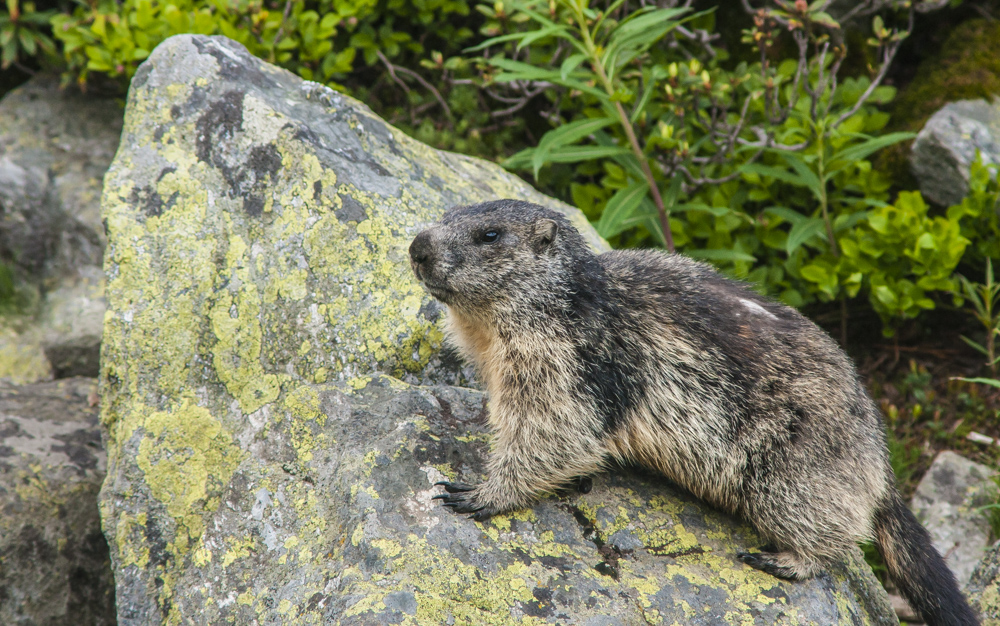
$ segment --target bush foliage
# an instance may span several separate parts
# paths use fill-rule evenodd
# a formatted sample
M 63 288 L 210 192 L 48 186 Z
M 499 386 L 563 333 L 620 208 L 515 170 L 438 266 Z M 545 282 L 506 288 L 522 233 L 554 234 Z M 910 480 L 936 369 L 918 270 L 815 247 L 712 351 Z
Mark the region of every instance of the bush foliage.
M 986 259 L 1000 257 L 996 177 L 981 163 L 973 167 L 970 195 L 960 204 L 945 210 L 927 206 L 918 192 L 896 189 L 891 178 L 872 164 L 879 151 L 913 136 L 886 131 L 894 89 L 881 83 L 920 3 L 888 1 L 851 3 L 846 15 L 831 15 L 826 8 L 844 3 L 774 0 L 748 18 L 739 51 L 721 46 L 713 10 L 694 11 L 689 0 L 654 4 L 631 0 L 504 0 L 482 5 L 461 0 L 181 0 L 86 0 L 58 11 L 40 11 L 31 3 L 9 0 L 0 16 L 2 66 L 34 60 L 60 65 L 66 78 L 85 87 L 98 74 L 125 84 L 158 43 L 178 33 L 221 34 L 240 42 L 257 56 L 361 98 L 392 123 L 429 144 L 495 159 L 534 178 L 541 188 L 580 207 L 615 246 L 665 246 L 707 260 L 794 306 L 826 302 L 865 298 L 882 319 L 886 335 L 929 308 L 960 305 L 965 294 L 955 272 L 981 276 Z M 868 75 L 841 76 L 848 44 L 867 40 Z

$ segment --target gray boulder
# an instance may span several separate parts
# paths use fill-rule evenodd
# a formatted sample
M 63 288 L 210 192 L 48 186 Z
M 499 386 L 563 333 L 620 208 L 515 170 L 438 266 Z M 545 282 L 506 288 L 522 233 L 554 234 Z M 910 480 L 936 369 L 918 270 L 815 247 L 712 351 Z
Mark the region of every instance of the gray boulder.
M 961 588 L 967 585 L 978 562 L 982 559 L 989 544 L 990 522 L 981 507 L 996 501 L 996 485 L 991 479 L 996 473 L 986 466 L 973 462 L 951 451 L 945 451 L 938 455 L 918 486 L 911 503 L 911 507 L 919 521 L 928 529 L 936 549 L 944 555 Z
M 983 162 L 989 164 L 1000 164 L 1000 101 L 988 103 L 984 100 L 967 100 L 947 104 L 930 118 L 918 135 L 912 147 L 911 164 L 913 172 L 925 197 L 938 204 L 947 206 L 959 203 L 968 192 L 970 169 L 978 151 Z
M 73 89 L 60 90 L 57 77 L 40 76 L 6 95 L 0 103 L 0 261 L 11 264 L 24 303 L 19 314 L 0 319 L 0 379 L 23 382 L 77 375 L 96 376 L 104 309 L 102 263 L 105 237 L 100 215 L 101 182 L 119 142 L 123 110 L 113 98 L 81 94 Z
M 67 626 L 82 624 L 99 626 L 115 624 L 114 585 L 107 544 L 102 534 L 96 498 L 105 472 L 105 456 L 101 444 L 96 403 L 96 380 L 76 378 L 22 386 L 0 383 L 0 624 Z
M 475 390 L 454 386 L 465 374 L 442 350 L 441 310 L 412 278 L 406 250 L 412 237 L 451 205 L 504 197 L 523 198 L 565 211 L 597 248 L 604 246 L 579 212 L 546 197 L 492 164 L 431 149 L 392 129 L 360 103 L 252 58 L 241 46 L 223 38 L 179 35 L 158 46 L 131 83 L 121 147 L 106 179 L 103 208 L 108 227 L 108 306 L 102 356 L 102 414 L 110 468 L 99 500 L 116 576 L 118 617 L 121 624 L 200 623 L 474 624 L 541 623 L 628 624 L 639 622 L 702 624 L 896 623 L 885 595 L 859 556 L 810 582 L 785 583 L 741 564 L 734 552 L 760 544 L 753 531 L 671 488 L 660 478 L 620 471 L 597 478 L 593 492 L 547 498 L 533 508 L 479 523 L 450 514 L 432 501 L 438 479 L 479 480 L 488 443 L 485 398 Z

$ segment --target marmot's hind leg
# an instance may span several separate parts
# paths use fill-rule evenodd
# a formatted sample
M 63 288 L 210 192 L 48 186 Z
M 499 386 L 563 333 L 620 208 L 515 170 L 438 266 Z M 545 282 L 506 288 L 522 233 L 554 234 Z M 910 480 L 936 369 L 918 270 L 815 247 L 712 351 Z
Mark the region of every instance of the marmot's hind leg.
M 760 552 L 738 552 L 737 557 L 748 565 L 779 578 L 790 580 L 804 580 L 812 577 L 822 569 L 821 564 L 815 559 L 799 555 L 792 551 L 779 551 L 771 545 L 762 547 Z

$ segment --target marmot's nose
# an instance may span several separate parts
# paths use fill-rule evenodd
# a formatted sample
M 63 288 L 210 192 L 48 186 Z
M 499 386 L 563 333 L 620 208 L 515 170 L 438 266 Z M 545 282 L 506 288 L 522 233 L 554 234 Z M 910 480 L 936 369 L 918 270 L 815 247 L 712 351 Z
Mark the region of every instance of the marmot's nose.
M 414 238 L 409 248 L 409 253 L 411 258 L 411 262 L 416 265 L 421 265 L 430 259 L 432 255 L 431 237 L 429 231 L 423 231 Z

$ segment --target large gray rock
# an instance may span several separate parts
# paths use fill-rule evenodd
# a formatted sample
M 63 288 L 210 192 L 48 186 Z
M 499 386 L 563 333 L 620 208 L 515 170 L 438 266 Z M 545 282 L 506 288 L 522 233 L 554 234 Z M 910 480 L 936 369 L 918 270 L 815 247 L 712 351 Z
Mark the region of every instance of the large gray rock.
M 19 316 L 0 318 L 0 378 L 23 383 L 49 378 L 79 375 L 96 376 L 105 303 L 102 266 L 105 237 L 100 215 L 101 182 L 118 144 L 122 122 L 122 109 L 115 99 L 82 94 L 73 89 L 60 90 L 57 77 L 38 76 L 0 100 L 0 260 L 13 266 L 16 280 L 27 304 Z
M 911 166 L 923 195 L 938 204 L 947 206 L 959 203 L 968 192 L 968 185 L 971 164 L 975 161 L 977 150 L 985 164 L 1000 164 L 1000 100 L 991 104 L 983 100 L 967 100 L 947 104 L 930 118 L 918 135 L 912 147 Z
M 99 626 L 115 624 L 114 585 L 107 545 L 101 530 L 96 497 L 105 473 L 105 456 L 101 444 L 96 403 L 96 380 L 76 378 L 19 387 L 0 382 L 0 624 L 67 626 L 82 624 Z
M 639 623 L 735 624 L 896 623 L 884 594 L 859 556 L 814 580 L 792 585 L 740 564 L 734 552 L 760 542 L 749 529 L 678 493 L 656 478 L 625 474 L 597 478 L 594 492 L 547 499 L 535 508 L 480 524 L 448 513 L 430 499 L 440 478 L 479 479 L 487 445 L 482 394 L 441 383 L 461 380 L 460 371 L 441 354 L 441 312 L 412 277 L 406 252 L 410 239 L 450 205 L 503 197 L 525 198 L 566 212 L 598 248 L 603 245 L 579 212 L 546 197 L 492 164 L 431 149 L 389 127 L 361 104 L 259 61 L 228 39 L 178 35 L 156 49 L 131 83 L 122 144 L 106 179 L 103 207 L 108 227 L 108 302 L 102 358 L 102 413 L 110 466 L 101 496 L 101 511 L 115 569 L 120 623 L 375 624 Z
M 928 529 L 935 547 L 945 558 L 946 562 L 955 575 L 961 588 L 967 585 L 976 566 L 983 557 L 988 546 L 991 532 L 990 522 L 981 507 L 996 501 L 996 485 L 991 479 L 996 473 L 986 466 L 969 460 L 951 451 L 945 451 L 938 455 L 918 486 L 911 503 L 911 507 L 919 521 Z

